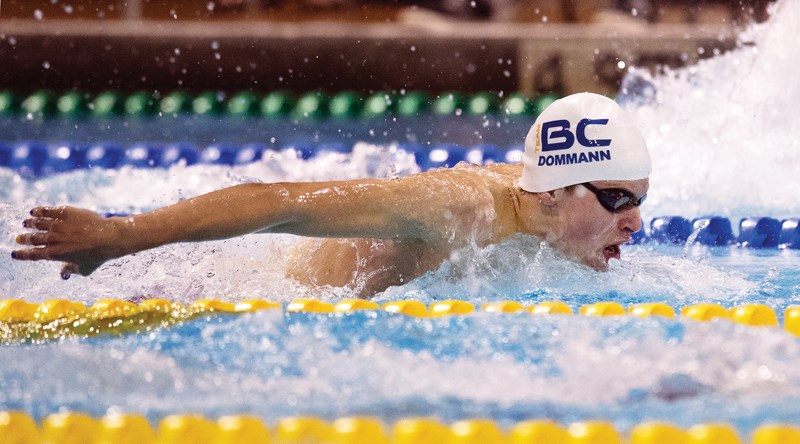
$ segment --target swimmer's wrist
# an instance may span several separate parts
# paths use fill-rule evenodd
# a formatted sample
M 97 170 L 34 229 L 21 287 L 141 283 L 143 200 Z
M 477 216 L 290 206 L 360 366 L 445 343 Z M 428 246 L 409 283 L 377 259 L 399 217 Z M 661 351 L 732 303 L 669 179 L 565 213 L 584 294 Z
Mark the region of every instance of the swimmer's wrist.
M 111 217 L 106 219 L 106 226 L 103 231 L 105 235 L 103 241 L 104 252 L 105 260 L 115 259 L 130 254 L 130 248 L 127 244 L 130 238 L 125 232 L 124 217 Z
M 113 217 L 108 219 L 110 226 L 108 230 L 108 237 L 106 241 L 108 249 L 108 259 L 113 259 L 136 253 L 156 246 L 158 245 L 148 245 L 148 238 L 152 240 L 151 236 L 146 235 L 141 228 L 141 224 L 137 224 L 133 216 L 126 217 Z

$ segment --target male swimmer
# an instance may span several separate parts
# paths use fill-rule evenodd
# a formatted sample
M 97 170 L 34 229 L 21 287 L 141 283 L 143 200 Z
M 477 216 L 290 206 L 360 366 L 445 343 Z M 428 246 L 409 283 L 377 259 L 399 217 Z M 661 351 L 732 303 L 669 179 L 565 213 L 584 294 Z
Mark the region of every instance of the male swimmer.
M 367 297 L 436 269 L 455 251 L 472 243 L 480 247 L 498 243 L 520 232 L 542 239 L 563 255 L 596 270 L 607 270 L 610 258 L 620 259 L 620 245 L 630 241 L 631 234 L 641 229 L 640 206 L 649 188 L 650 159 L 643 137 L 630 118 L 613 100 L 592 93 L 580 93 L 556 101 L 539 115 L 526 138 L 522 164 L 463 165 L 391 179 L 368 179 L 305 183 L 244 184 L 208 193 L 147 213 L 126 217 L 103 217 L 91 211 L 66 206 L 34 208 L 22 225 L 35 231 L 18 235 L 16 242 L 29 248 L 12 251 L 12 257 L 19 260 L 49 260 L 65 262 L 61 276 L 89 275 L 108 260 L 172 243 L 224 239 L 251 233 L 287 233 L 325 239 L 308 244 L 310 248 L 289 261 L 286 274 L 305 285 L 347 287 Z

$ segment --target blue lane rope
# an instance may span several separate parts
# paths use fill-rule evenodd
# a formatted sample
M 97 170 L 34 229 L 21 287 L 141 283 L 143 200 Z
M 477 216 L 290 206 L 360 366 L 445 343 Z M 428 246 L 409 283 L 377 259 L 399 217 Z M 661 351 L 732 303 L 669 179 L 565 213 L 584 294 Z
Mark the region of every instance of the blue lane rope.
M 291 150 L 304 159 L 309 159 L 323 153 L 349 153 L 353 147 L 340 143 L 300 144 L 289 144 L 281 147 L 256 143 L 239 146 L 222 143 L 205 146 L 196 146 L 190 143 L 151 144 L 137 143 L 126 145 L 114 142 L 104 142 L 87 145 L 73 142 L 55 143 L 33 141 L 10 143 L 0 141 L 0 167 L 10 168 L 25 178 L 33 178 L 89 168 L 105 168 L 110 169 L 128 166 L 140 168 L 166 168 L 182 162 L 186 164 L 240 165 L 258 161 L 269 153 Z M 424 145 L 420 144 L 400 144 L 399 148 L 414 154 L 422 170 L 452 166 L 462 161 L 478 164 L 498 162 L 515 163 L 520 161 L 523 148 L 519 146 L 503 149 L 494 145 L 484 144 L 467 147 L 451 144 Z

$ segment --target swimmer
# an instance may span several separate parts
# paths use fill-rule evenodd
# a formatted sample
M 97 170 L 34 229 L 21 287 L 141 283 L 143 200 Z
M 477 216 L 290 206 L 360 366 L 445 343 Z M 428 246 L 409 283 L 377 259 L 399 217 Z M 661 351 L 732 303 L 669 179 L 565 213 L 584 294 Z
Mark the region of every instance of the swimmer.
M 361 179 L 331 182 L 244 184 L 222 189 L 149 212 L 126 217 L 104 217 L 88 210 L 66 206 L 33 208 L 22 226 L 35 231 L 17 235 L 16 243 L 29 247 L 11 252 L 16 260 L 48 260 L 64 262 L 62 278 L 75 274 L 88 276 L 107 261 L 141 251 L 174 243 L 225 239 L 251 233 L 286 233 L 317 238 L 306 250 L 289 258 L 286 274 L 304 285 L 346 287 L 367 298 L 436 269 L 455 251 L 471 244 L 483 247 L 522 233 L 542 239 L 564 256 L 599 271 L 607 270 L 609 259 L 620 259 L 620 246 L 642 227 L 639 208 L 649 189 L 650 159 L 643 137 L 626 113 L 611 98 L 582 92 L 557 100 L 541 113 L 527 134 L 522 164 L 461 165 L 392 179 Z

